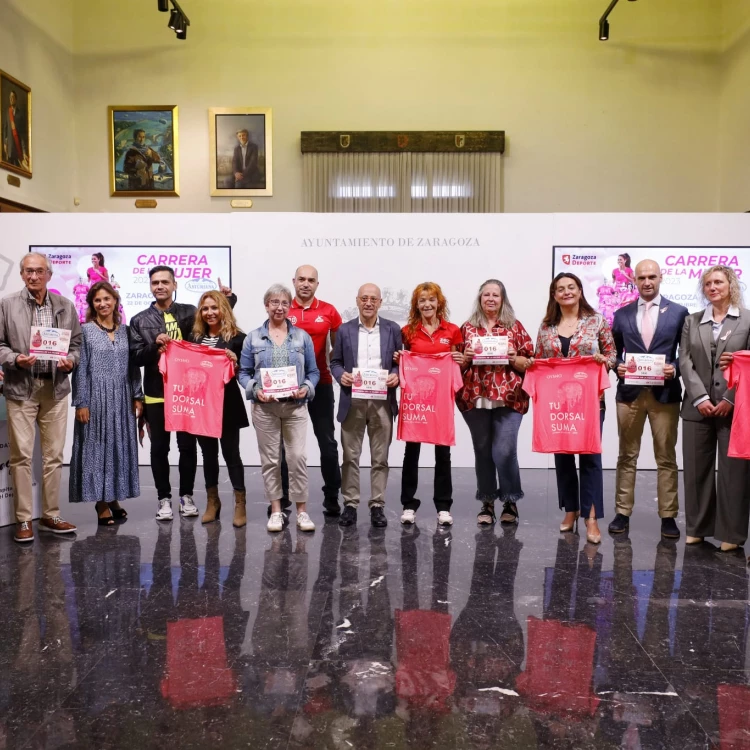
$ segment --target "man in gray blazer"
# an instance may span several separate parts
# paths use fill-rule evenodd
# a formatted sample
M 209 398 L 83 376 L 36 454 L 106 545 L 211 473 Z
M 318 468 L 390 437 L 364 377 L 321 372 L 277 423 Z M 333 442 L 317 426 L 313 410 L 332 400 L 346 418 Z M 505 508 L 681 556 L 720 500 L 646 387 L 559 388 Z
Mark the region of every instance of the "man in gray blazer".
M 397 323 L 378 317 L 378 311 L 382 303 L 381 290 L 374 284 L 368 283 L 359 288 L 356 301 L 360 316 L 345 323 L 339 328 L 331 359 L 331 372 L 341 387 L 337 419 L 341 424 L 341 439 L 343 451 L 342 478 L 342 497 L 345 506 L 338 525 L 347 526 L 356 524 L 360 493 L 360 476 L 359 465 L 365 430 L 368 434 L 371 458 L 371 495 L 369 503 L 372 526 L 385 528 L 387 521 L 383 511 L 388 474 L 388 453 L 392 438 L 394 420 L 398 412 L 396 389 L 398 385 L 398 369 L 393 360 L 394 352 L 402 348 L 401 330 Z M 387 382 L 388 392 L 385 400 L 352 397 L 353 368 L 384 370 L 388 371 Z
M 616 347 L 618 384 L 616 398 L 619 444 L 616 479 L 616 516 L 609 526 L 610 533 L 621 533 L 627 530 L 634 505 L 637 463 L 646 419 L 650 422 L 657 469 L 658 512 L 661 519 L 661 535 L 667 538 L 679 538 L 680 534 L 675 521 L 678 511 L 678 468 L 676 458 L 680 402 L 682 395 L 677 349 L 688 309 L 660 295 L 662 276 L 659 264 L 652 260 L 643 260 L 635 267 L 635 281 L 639 291 L 639 299 L 617 311 L 614 317 L 612 332 Z M 631 354 L 658 354 L 666 357 L 664 386 L 652 387 L 625 384 L 626 371 L 625 356 Z
M 82 333 L 75 307 L 71 301 L 46 289 L 53 272 L 48 257 L 39 253 L 28 253 L 21 259 L 20 270 L 25 286 L 22 291 L 9 295 L 0 301 L 0 364 L 4 371 L 4 390 L 7 403 L 10 450 L 10 469 L 14 487 L 16 526 L 14 540 L 21 543 L 33 542 L 32 467 L 35 437 L 38 427 L 42 449 L 42 516 L 38 524 L 38 530 L 56 534 L 68 534 L 76 532 L 76 526 L 60 518 L 59 495 L 68 412 L 68 395 L 71 389 L 69 375 L 79 361 Z M 56 362 L 40 359 L 29 353 L 33 327 L 64 329 L 71 332 L 67 357 Z

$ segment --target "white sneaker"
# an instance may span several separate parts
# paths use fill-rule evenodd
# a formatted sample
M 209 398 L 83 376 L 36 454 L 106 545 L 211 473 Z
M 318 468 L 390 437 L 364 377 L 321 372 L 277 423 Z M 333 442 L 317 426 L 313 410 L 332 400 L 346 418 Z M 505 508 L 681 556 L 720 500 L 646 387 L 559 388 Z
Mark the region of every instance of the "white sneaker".
M 415 520 L 416 512 L 410 509 L 405 509 L 402 514 L 400 520 L 402 524 L 414 524 Z
M 179 511 L 182 516 L 189 517 L 198 516 L 199 512 L 194 503 L 192 496 L 187 495 L 180 498 L 180 506 Z
M 284 522 L 283 514 L 280 512 L 273 512 L 269 518 L 267 525 L 267 530 L 274 532 L 279 532 L 283 530 Z
M 450 513 L 446 511 L 442 511 L 438 513 L 438 525 L 445 526 L 451 526 L 453 523 L 453 519 Z
M 166 498 L 159 501 L 159 508 L 156 515 L 156 519 L 162 521 L 169 521 L 173 520 L 173 515 L 171 503 L 170 499 Z
M 309 516 L 307 512 L 303 511 L 297 513 L 296 521 L 298 529 L 306 532 L 315 530 L 315 524 Z

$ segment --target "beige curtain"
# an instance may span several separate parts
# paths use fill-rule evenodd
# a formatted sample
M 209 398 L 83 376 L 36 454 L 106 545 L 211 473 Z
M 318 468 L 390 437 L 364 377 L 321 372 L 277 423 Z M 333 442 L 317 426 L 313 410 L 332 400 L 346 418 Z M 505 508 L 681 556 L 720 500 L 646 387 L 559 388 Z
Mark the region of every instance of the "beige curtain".
M 502 205 L 501 177 L 502 157 L 501 153 L 423 153 L 408 152 L 402 153 L 303 153 L 305 210 L 312 212 L 385 212 L 404 213 L 435 212 L 479 213 L 500 212 Z

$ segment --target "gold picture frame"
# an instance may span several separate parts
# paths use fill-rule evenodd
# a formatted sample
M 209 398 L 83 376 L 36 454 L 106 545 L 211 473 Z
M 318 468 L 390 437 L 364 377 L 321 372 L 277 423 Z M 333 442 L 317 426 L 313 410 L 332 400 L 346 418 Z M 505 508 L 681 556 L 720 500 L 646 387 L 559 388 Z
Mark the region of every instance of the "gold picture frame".
M 144 197 L 179 196 L 179 152 L 178 107 L 173 105 L 108 106 L 108 118 L 110 195 L 121 197 Z
M 30 87 L 24 84 L 4 71 L 0 70 L 0 167 L 28 178 L 32 178 L 32 100 Z
M 210 196 L 235 197 L 273 196 L 272 147 L 272 108 L 255 107 L 239 108 L 209 108 L 210 164 Z M 241 138 L 242 131 L 246 131 L 247 141 L 243 145 Z

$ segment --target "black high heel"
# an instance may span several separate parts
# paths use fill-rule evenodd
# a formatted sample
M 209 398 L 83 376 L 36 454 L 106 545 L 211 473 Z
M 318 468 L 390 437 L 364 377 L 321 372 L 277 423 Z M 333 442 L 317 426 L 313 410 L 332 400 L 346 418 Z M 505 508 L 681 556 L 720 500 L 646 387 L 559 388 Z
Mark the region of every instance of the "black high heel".
M 115 523 L 114 515 L 112 513 L 112 509 L 107 505 L 110 515 L 108 516 L 99 516 L 99 510 L 101 509 L 95 507 L 97 514 L 97 521 L 99 526 L 113 526 Z
M 126 510 L 120 507 L 116 508 L 110 507 L 112 506 L 108 504 L 111 513 L 113 518 L 117 520 L 121 520 L 128 517 Z

